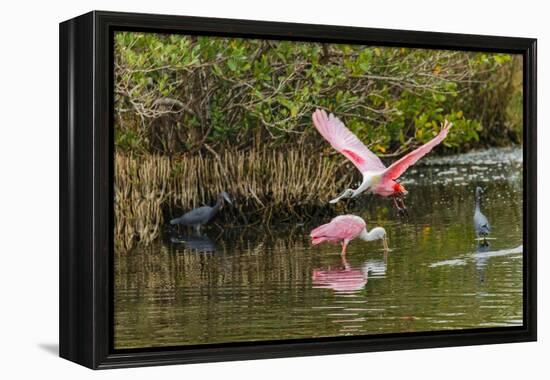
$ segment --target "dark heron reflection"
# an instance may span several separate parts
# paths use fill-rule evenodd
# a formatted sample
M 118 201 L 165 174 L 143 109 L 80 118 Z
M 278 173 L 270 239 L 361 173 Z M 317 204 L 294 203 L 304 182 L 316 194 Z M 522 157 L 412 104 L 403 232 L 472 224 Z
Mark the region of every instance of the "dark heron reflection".
M 176 236 L 170 236 L 170 242 L 175 245 L 183 245 L 186 249 L 199 252 L 205 252 L 209 253 L 211 252 L 215 252 L 218 248 L 215 242 L 205 235 L 180 235 Z
M 475 256 L 474 254 L 475 265 L 478 275 L 480 282 L 485 282 L 485 270 L 487 266 L 488 257 L 485 255 L 479 255 L 489 252 L 490 248 L 490 244 L 486 240 L 478 242 Z

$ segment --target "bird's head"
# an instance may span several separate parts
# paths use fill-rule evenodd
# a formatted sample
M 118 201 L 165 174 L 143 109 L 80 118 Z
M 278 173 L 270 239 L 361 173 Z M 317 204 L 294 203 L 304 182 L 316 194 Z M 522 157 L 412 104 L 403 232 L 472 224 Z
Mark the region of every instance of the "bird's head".
M 220 200 L 225 201 L 231 205 L 233 204 L 229 195 L 227 192 L 224 191 L 220 193 L 218 197 Z
M 408 192 L 404 187 L 403 185 L 397 182 L 395 182 L 395 183 L 393 186 L 394 191 L 396 194 L 400 194 L 404 195 L 408 194 Z
M 386 232 L 384 228 L 382 227 L 376 227 L 370 230 L 370 235 L 372 236 L 372 240 L 381 240 L 385 238 L 386 236 Z
M 478 186 L 475 191 L 475 200 L 476 204 L 480 205 L 482 201 L 482 196 L 484 193 L 484 189 Z
M 484 192 L 482 188 L 478 186 L 477 188 L 476 186 L 476 193 L 475 191 L 476 197 L 478 197 L 479 198 Z
M 388 252 L 388 241 L 387 234 L 384 228 L 382 227 L 374 227 L 368 234 L 370 239 L 373 240 L 382 240 L 384 251 Z
M 352 189 L 346 189 L 336 198 L 329 201 L 329 203 L 333 204 L 338 202 L 339 200 L 344 199 L 350 198 L 354 198 L 356 195 Z

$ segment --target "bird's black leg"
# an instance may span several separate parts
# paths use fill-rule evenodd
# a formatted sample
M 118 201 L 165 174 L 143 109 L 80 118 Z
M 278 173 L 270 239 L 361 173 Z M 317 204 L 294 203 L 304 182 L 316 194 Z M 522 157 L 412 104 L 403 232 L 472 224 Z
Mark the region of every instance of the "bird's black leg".
M 403 210 L 402 209 L 399 205 L 397 200 L 397 196 L 392 196 L 394 205 L 397 210 L 399 215 L 402 215 Z
M 399 199 L 401 203 L 401 209 L 404 215 L 408 217 L 409 215 L 408 210 L 404 202 L 404 197 L 402 194 L 399 198 Z
M 169 227 L 169 231 L 172 233 L 179 234 L 180 231 L 179 224 L 174 224 L 176 225 L 170 225 Z

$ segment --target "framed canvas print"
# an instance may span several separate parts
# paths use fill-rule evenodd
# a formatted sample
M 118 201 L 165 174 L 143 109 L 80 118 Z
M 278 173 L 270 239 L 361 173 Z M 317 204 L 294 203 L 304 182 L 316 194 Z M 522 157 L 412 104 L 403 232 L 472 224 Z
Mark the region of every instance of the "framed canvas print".
M 536 39 L 467 35 L 94 11 L 60 24 L 60 356 L 91 368 L 106 368 L 528 341 L 536 340 Z

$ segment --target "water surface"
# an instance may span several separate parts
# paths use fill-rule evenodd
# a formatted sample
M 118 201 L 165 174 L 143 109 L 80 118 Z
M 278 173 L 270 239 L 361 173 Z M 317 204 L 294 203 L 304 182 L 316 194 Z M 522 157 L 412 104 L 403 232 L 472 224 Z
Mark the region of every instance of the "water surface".
M 402 182 L 410 192 L 407 199 L 410 215 L 408 219 L 399 219 L 388 200 L 367 196 L 352 204 L 352 213 L 366 218 L 369 228 L 382 225 L 388 232 L 391 251 L 384 255 L 381 242 L 354 241 L 349 246 L 346 260 L 341 260 L 339 245 L 310 246 L 308 233 L 316 225 L 330 221 L 330 217 L 303 224 L 221 230 L 213 226 L 200 237 L 188 233 L 174 234 L 148 247 L 141 247 L 115 257 L 115 348 L 153 347 L 247 341 L 510 326 L 522 325 L 522 149 L 506 148 L 442 158 L 428 158 L 407 173 Z M 482 245 L 476 239 L 472 226 L 474 190 L 478 184 L 486 190 L 483 209 L 493 228 L 489 245 Z

